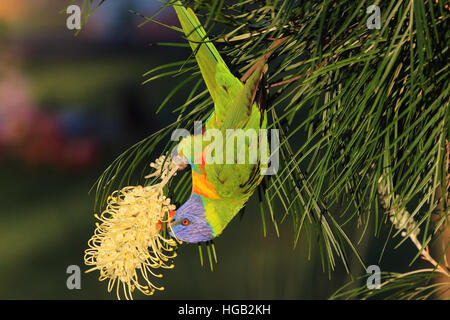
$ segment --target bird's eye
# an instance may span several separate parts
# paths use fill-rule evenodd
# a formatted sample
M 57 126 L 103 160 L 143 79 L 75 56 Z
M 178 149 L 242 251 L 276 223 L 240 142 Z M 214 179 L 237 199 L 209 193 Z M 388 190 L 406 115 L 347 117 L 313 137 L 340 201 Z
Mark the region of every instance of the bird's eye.
M 181 223 L 183 226 L 186 226 L 190 224 L 190 221 L 189 220 L 185 218 L 185 219 L 182 220 Z

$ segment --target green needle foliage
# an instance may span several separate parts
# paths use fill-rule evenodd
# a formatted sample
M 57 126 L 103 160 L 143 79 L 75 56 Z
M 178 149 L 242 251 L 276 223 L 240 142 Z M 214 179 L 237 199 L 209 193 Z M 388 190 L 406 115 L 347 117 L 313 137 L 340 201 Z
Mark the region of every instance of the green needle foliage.
M 295 241 L 294 246 L 304 237 L 311 246 L 317 244 L 324 267 L 330 272 L 340 259 L 347 269 L 349 255 L 356 255 L 364 266 L 356 250 L 357 242 L 345 235 L 346 224 L 362 227 L 363 236 L 378 236 L 386 223 L 390 224 L 386 210 L 409 210 L 420 232 L 417 236 L 421 246 L 415 260 L 448 220 L 448 195 L 447 184 L 446 141 L 449 135 L 449 68 L 448 64 L 449 12 L 442 1 L 420 0 L 390 1 L 311 1 L 277 0 L 255 1 L 196 0 L 184 2 L 197 13 L 207 32 L 236 76 L 240 77 L 256 62 L 275 39 L 290 36 L 272 55 L 266 80 L 268 95 L 269 126 L 280 130 L 280 169 L 277 174 L 266 178 L 255 196 L 259 199 L 265 235 L 269 219 L 278 233 L 278 223 L 291 223 Z M 144 73 L 146 86 L 165 77 L 174 78 L 174 87 L 158 109 L 166 108 L 175 94 L 185 96 L 185 103 L 172 110 L 175 115 L 172 124 L 135 145 L 118 157 L 103 173 L 96 184 L 97 206 L 102 208 L 106 198 L 114 189 L 137 181 L 142 183 L 148 162 L 157 156 L 151 152 L 161 144 L 167 152 L 176 144 L 169 139 L 171 131 L 177 128 L 192 128 L 193 120 L 205 120 L 213 110 L 212 102 L 193 57 L 187 54 L 186 59 L 157 67 Z M 402 292 L 392 297 L 401 298 L 414 297 L 412 289 L 431 285 L 423 283 L 425 273 L 416 273 L 403 277 L 387 278 L 386 290 L 397 288 Z M 175 201 L 181 204 L 191 192 L 188 172 L 172 187 Z M 381 8 L 381 29 L 368 30 L 366 8 L 374 4 Z M 390 200 L 382 206 L 378 192 L 381 176 L 386 199 Z M 163 46 L 188 47 L 187 43 L 159 43 Z M 149 18 L 142 15 L 143 23 L 156 22 L 157 13 Z M 367 293 L 363 289 L 346 295 L 358 298 Z M 410 237 L 409 233 L 398 238 L 400 246 Z M 96 6 L 90 1 L 85 1 L 87 10 Z M 430 290 L 424 290 L 419 293 L 424 297 Z M 179 32 L 177 26 L 165 26 Z M 373 230 L 374 234 L 368 235 L 365 230 Z M 163 3 L 161 10 L 171 4 Z
M 373 290 L 369 289 L 365 286 L 359 287 L 352 289 L 346 290 L 350 283 L 340 289 L 331 296 L 330 299 L 345 299 L 347 300 L 356 298 L 365 300 L 379 298 L 394 300 L 425 300 L 433 297 L 437 295 L 443 295 L 450 291 L 450 281 L 436 281 L 436 273 L 431 269 L 421 269 L 401 274 L 395 273 L 382 275 L 382 282 L 379 289 Z M 362 280 L 367 277 L 363 277 L 357 280 Z

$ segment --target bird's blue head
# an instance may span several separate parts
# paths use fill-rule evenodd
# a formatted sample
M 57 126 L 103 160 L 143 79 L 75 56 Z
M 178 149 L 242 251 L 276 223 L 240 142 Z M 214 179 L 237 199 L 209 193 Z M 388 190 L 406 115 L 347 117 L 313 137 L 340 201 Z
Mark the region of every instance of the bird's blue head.
M 170 233 L 171 235 L 184 242 L 191 243 L 195 243 L 207 241 L 213 239 L 213 231 L 205 216 L 205 212 L 203 202 L 200 196 L 194 193 L 192 193 L 189 199 L 177 210 L 171 223 L 172 230 L 174 234 Z

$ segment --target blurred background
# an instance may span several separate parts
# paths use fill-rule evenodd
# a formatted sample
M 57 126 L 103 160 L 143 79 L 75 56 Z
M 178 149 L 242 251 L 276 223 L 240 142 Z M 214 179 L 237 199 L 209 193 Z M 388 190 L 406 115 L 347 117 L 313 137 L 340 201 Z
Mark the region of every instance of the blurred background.
M 160 2 L 146 0 L 108 1 L 91 16 L 88 23 L 78 36 L 67 29 L 63 1 L 39 0 L 0 0 L 0 196 L 2 207 L 0 213 L 0 299 L 115 299 L 115 295 L 106 293 L 106 283 L 97 282 L 98 272 L 82 274 L 81 290 L 68 290 L 66 285 L 68 265 L 79 265 L 84 272 L 83 253 L 94 230 L 94 194 L 87 194 L 97 178 L 110 162 L 124 150 L 175 119 L 176 115 L 167 111 L 155 115 L 156 110 L 175 81 L 161 80 L 142 86 L 142 74 L 158 65 L 185 58 L 187 52 L 176 48 L 166 48 L 150 45 L 158 41 L 182 41 L 177 33 L 149 23 L 138 29 L 142 19 L 128 12 L 129 8 L 150 16 L 159 6 Z M 213 272 L 200 265 L 197 246 L 182 246 L 175 262 L 175 269 L 167 271 L 159 283 L 167 289 L 148 299 L 325 299 L 350 279 L 341 264 L 330 274 L 322 269 L 321 260 L 314 245 L 309 249 L 304 238 L 294 251 L 292 231 L 288 221 L 281 225 L 279 239 L 269 223 L 267 238 L 263 237 L 262 226 L 258 207 L 253 199 L 242 217 L 235 219 L 215 243 L 219 261 Z M 382 271 L 405 271 L 416 252 L 411 244 L 407 244 L 394 251 L 388 251 L 396 242 L 390 242 L 387 248 L 382 260 L 378 260 L 389 230 L 386 225 L 386 233 L 378 239 L 363 238 L 358 247 L 366 265 L 380 264 Z M 171 9 L 158 14 L 157 19 L 171 25 L 179 25 Z M 354 258 L 350 266 L 354 276 L 366 273 Z M 361 231 L 353 226 L 348 227 L 349 234 L 356 239 Z M 173 110 L 182 100 L 182 96 L 171 101 Z M 135 298 L 148 298 L 137 293 Z

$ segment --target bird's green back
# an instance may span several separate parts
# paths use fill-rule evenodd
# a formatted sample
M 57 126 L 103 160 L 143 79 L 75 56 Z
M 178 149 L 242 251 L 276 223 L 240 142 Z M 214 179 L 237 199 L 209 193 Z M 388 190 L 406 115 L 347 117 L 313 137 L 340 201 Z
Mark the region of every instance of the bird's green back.
M 265 65 L 264 63 L 259 63 L 245 84 L 233 75 L 215 47 L 209 39 L 194 12 L 189 8 L 184 8 L 179 0 L 173 4 L 185 34 L 191 46 L 203 77 L 214 103 L 214 112 L 207 122 L 205 129 L 219 129 L 223 138 L 223 164 L 195 164 L 193 160 L 198 160 L 198 155 L 194 154 L 193 146 L 194 144 L 193 137 L 186 138 L 179 145 L 179 152 L 191 155 L 190 160 L 193 171 L 193 191 L 197 190 L 204 198 L 205 214 L 213 229 L 216 236 L 220 234 L 227 224 L 238 212 L 242 208 L 261 180 L 260 163 L 249 163 L 248 158 L 244 164 L 226 164 L 226 144 L 231 142 L 226 137 L 226 129 L 253 129 L 255 134 L 259 136 L 259 130 L 266 127 L 267 120 L 264 112 L 254 100 L 256 95 Z M 245 139 L 245 144 L 234 148 L 235 153 L 249 152 L 251 139 Z M 203 150 L 211 142 L 203 141 Z M 183 150 L 185 145 L 190 145 L 191 150 Z M 204 195 L 198 190 L 206 190 Z M 259 144 L 259 139 L 254 143 Z

